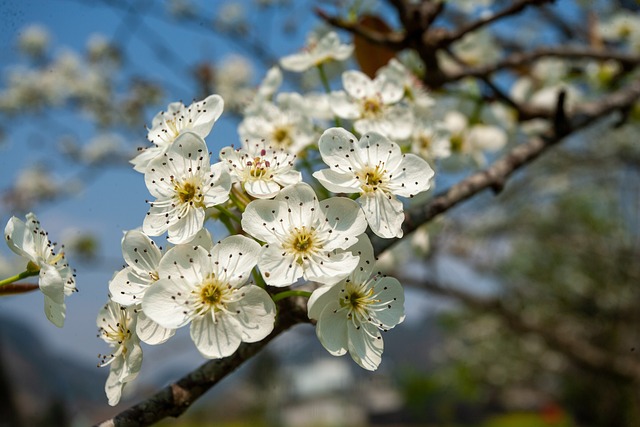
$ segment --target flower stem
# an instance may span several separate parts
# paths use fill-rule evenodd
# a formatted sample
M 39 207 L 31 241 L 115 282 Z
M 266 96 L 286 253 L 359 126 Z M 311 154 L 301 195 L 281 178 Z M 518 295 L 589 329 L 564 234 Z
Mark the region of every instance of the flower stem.
M 223 216 L 224 216 L 233 220 L 239 224 L 241 223 L 241 221 L 239 217 L 228 209 L 221 205 L 217 205 L 213 207 L 215 208 L 223 214 Z
M 285 298 L 295 296 L 300 296 L 308 298 L 310 297 L 312 293 L 307 291 L 291 290 L 287 290 L 289 291 L 284 291 L 276 294 L 272 296 L 273 302 L 277 302 Z
M 232 187 L 232 188 L 229 195 L 230 200 L 237 206 L 241 213 L 242 212 L 243 212 L 250 201 L 234 187 Z
M 3 286 L 17 281 L 27 277 L 37 276 L 39 275 L 39 271 L 27 270 L 25 271 L 20 273 L 14 276 L 1 280 L 0 281 L 0 286 Z
M 328 96 L 331 92 L 331 90 L 328 78 L 326 74 L 326 72 L 324 68 L 324 64 L 320 63 L 317 67 L 319 71 L 320 79 L 322 83 L 324 89 Z M 335 126 L 338 127 L 342 127 L 341 121 L 339 117 L 336 115 L 334 115 Z

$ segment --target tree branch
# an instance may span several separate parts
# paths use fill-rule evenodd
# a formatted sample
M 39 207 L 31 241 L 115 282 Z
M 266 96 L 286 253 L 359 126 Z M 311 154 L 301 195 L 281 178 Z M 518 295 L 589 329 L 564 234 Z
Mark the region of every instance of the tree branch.
M 481 66 L 464 68 L 459 71 L 450 73 L 446 78 L 446 82 L 453 82 L 468 77 L 485 77 L 504 69 L 520 67 L 524 64 L 528 64 L 539 59 L 546 57 L 553 57 L 567 59 L 590 59 L 600 61 L 614 60 L 618 62 L 623 66 L 634 67 L 640 65 L 640 56 L 621 52 L 605 51 L 582 47 L 561 46 L 559 47 L 553 47 L 539 48 L 529 52 L 515 53 L 496 63 Z
M 498 316 L 502 318 L 507 326 L 517 333 L 532 333 L 542 338 L 549 347 L 561 353 L 573 362 L 586 369 L 599 373 L 604 373 L 619 379 L 631 380 L 640 383 L 640 361 L 636 358 L 623 355 L 610 353 L 572 335 L 564 334 L 557 329 L 533 322 L 527 319 L 519 313 L 507 307 L 497 298 L 480 297 L 456 288 L 443 286 L 433 282 L 422 280 L 418 282 L 414 280 L 405 278 L 398 278 L 404 283 L 411 283 L 415 286 L 436 294 L 454 299 L 462 303 L 469 308 Z
M 509 177 L 516 171 L 534 160 L 552 146 L 558 143 L 568 135 L 583 128 L 616 111 L 628 108 L 640 99 L 640 79 L 636 79 L 633 83 L 593 103 L 586 103 L 579 107 L 572 115 L 568 117 L 564 125 L 555 124 L 555 128 L 563 128 L 561 133 L 552 132 L 540 137 L 533 137 L 526 143 L 516 146 L 504 156 L 496 161 L 488 168 L 472 175 L 437 195 L 427 204 L 420 206 L 416 206 L 406 212 L 406 216 L 403 226 L 404 234 L 412 233 L 415 229 L 484 190 L 489 188 L 498 189 L 502 188 Z M 379 254 L 394 244 L 397 240 L 389 239 L 383 239 L 372 236 L 375 252 Z
M 467 34 L 490 24 L 508 16 L 514 15 L 520 12 L 524 9 L 529 6 L 543 5 L 543 4 L 552 2 L 555 0 L 519 0 L 502 10 L 494 14 L 477 20 L 462 26 L 454 31 L 448 33 L 441 38 L 440 42 L 440 46 L 447 46 L 455 41 L 460 39 Z
M 407 47 L 405 36 L 404 34 L 399 32 L 383 33 L 373 30 L 356 22 L 345 20 L 341 18 L 329 15 L 322 10 L 317 8 L 315 11 L 318 16 L 329 24 L 337 28 L 343 29 L 353 34 L 358 35 L 370 42 L 384 46 L 396 51 L 399 51 Z
M 270 342 L 276 337 L 291 327 L 299 323 L 309 322 L 307 315 L 305 298 L 290 298 L 278 302 L 278 315 L 273 332 L 263 340 L 255 343 L 242 343 L 236 352 L 227 358 L 209 361 L 180 379 L 161 390 L 149 398 L 121 412 L 112 418 L 95 425 L 94 427 L 121 427 L 146 426 L 151 425 L 167 417 L 178 417 L 188 409 L 198 398 L 245 362 L 258 353 Z

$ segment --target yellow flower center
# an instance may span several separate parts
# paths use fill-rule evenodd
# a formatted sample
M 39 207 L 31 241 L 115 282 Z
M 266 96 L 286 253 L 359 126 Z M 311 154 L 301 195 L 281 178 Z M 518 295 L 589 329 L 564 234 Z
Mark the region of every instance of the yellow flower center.
M 203 207 L 203 203 L 204 197 L 200 190 L 199 186 L 192 180 L 187 180 L 180 182 L 174 182 L 174 189 L 179 199 L 182 204 L 191 204 Z
M 298 264 L 302 264 L 303 260 L 309 255 L 322 248 L 322 246 L 317 238 L 315 229 L 303 226 L 301 227 L 295 227 L 293 231 L 283 245 L 284 249 L 296 255 L 296 261 Z
M 276 127 L 272 134 L 273 139 L 277 144 L 278 146 L 283 147 L 287 147 L 293 144 L 293 139 L 291 135 L 291 130 L 289 126 L 280 126 Z
M 380 163 L 374 167 L 368 166 L 356 173 L 356 175 L 361 184 L 361 190 L 365 193 L 369 193 L 374 192 L 379 189 L 385 189 L 389 181 L 386 170 L 384 169 L 384 165 Z
M 378 116 L 382 111 L 382 105 L 381 100 L 377 97 L 372 97 L 364 100 L 362 107 L 362 113 L 363 117 L 373 118 Z

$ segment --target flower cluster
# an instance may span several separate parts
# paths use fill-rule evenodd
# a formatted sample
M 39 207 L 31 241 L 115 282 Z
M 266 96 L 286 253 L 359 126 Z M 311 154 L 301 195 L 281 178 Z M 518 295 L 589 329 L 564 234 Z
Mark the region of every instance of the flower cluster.
M 146 135 L 152 144 L 131 161 L 135 170 L 141 173 L 152 200 L 139 228 L 124 232 L 121 244 L 125 266 L 110 279 L 108 301 L 97 317 L 100 337 L 111 346 L 111 352 L 101 358 L 100 366 L 111 366 L 105 389 L 111 405 L 119 403 L 124 385 L 135 379 L 142 365 L 142 344 L 159 345 L 170 339 L 178 329 L 189 325 L 191 340 L 203 357 L 216 359 L 232 355 L 241 344 L 263 340 L 272 333 L 279 312 L 275 303 L 291 295 L 308 296 L 308 315 L 323 346 L 334 356 L 349 353 L 356 363 L 369 371 L 380 366 L 383 349 L 382 333 L 404 321 L 404 293 L 398 280 L 377 273 L 373 247 L 366 230 L 380 238 L 402 238 L 404 212 L 414 196 L 427 192 L 432 186 L 437 161 L 454 153 L 476 156 L 487 146 L 473 143 L 473 131 L 465 132 L 450 125 L 451 119 L 434 111 L 439 103 L 426 92 L 412 72 L 399 61 L 394 59 L 372 78 L 354 69 L 342 73 L 342 90 L 332 90 L 323 65 L 347 60 L 353 51 L 352 45 L 343 44 L 334 32 L 313 40 L 305 50 L 283 58 L 280 65 L 289 72 L 318 71 L 326 92 L 296 93 L 279 92 L 284 75 L 278 67 L 271 68 L 244 110 L 238 128 L 241 144 L 225 146 L 213 155 L 206 141 L 224 110 L 224 99 L 217 93 L 188 106 L 176 101 L 154 117 Z M 11 248 L 37 266 L 48 317 L 59 326 L 64 316 L 63 296 L 75 289 L 73 277 L 61 254 L 56 256 L 33 215 L 26 224 L 12 217 L 4 233 Z M 229 233 L 214 241 L 207 225 L 211 221 L 219 221 Z M 164 251 L 152 238 L 166 235 L 168 246 Z M 504 144 L 497 136 L 491 149 Z

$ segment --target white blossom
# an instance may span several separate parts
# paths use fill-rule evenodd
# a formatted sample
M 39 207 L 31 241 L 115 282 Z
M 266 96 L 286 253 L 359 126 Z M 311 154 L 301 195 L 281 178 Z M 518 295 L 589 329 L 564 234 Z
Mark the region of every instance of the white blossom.
M 339 197 L 319 201 L 313 189 L 306 182 L 285 187 L 273 200 L 255 200 L 250 203 L 243 214 L 241 223 L 243 230 L 261 241 L 266 242 L 258 263 L 261 274 L 268 285 L 281 287 L 293 284 L 300 278 L 326 284 L 336 283 L 350 273 L 357 264 L 357 257 L 345 250 L 355 243 L 357 237 L 366 230 L 366 221 L 362 212 L 358 205 L 350 199 Z
M 410 134 L 412 129 L 413 117 L 411 109 L 406 105 L 400 103 L 404 95 L 404 88 L 400 81 L 390 78 L 385 74 L 380 74 L 373 80 L 363 73 L 356 70 L 349 70 L 342 74 L 344 91 L 332 92 L 330 100 L 332 110 L 338 117 L 354 121 L 354 129 L 361 134 L 368 132 L 377 132 L 385 135 L 390 138 L 399 139 L 406 139 Z
M 380 331 L 387 331 L 403 321 L 405 317 L 404 310 L 404 294 L 401 284 L 394 278 L 377 275 L 371 276 L 375 267 L 375 259 L 372 246 L 368 238 L 364 234 L 350 251 L 359 256 L 358 266 L 348 277 L 334 285 L 326 285 L 314 290 L 308 302 L 308 312 L 309 318 L 317 321 L 316 333 L 323 346 L 334 356 L 344 355 L 348 351 L 355 362 L 365 369 L 373 371 L 380 365 L 383 348 L 383 341 Z
M 238 132 L 242 140 L 256 140 L 265 139 L 273 148 L 282 148 L 293 154 L 297 154 L 312 143 L 316 137 L 311 119 L 303 112 L 292 109 L 284 109 L 273 103 L 265 101 L 261 106 L 250 114 L 247 114 L 238 127 Z
M 339 38 L 336 32 L 331 31 L 318 40 L 315 36 L 309 40 L 307 46 L 300 52 L 283 57 L 280 61 L 280 65 L 287 70 L 297 72 L 302 72 L 314 67 L 330 61 L 343 61 L 350 57 L 354 49 L 354 45 L 341 43 Z
M 29 261 L 28 269 L 39 269 L 39 287 L 45 297 L 44 308 L 47 318 L 55 325 L 61 328 L 64 324 L 66 307 L 64 298 L 77 290 L 73 271 L 67 263 L 63 252 L 55 253 L 54 246 L 48 238 L 48 233 L 42 229 L 36 215 L 28 212 L 25 223 L 14 216 L 7 223 L 4 231 L 6 243 L 13 252 Z
M 450 111 L 445 116 L 443 120 L 444 125 L 450 133 L 451 148 L 451 152 L 470 156 L 478 165 L 483 166 L 486 162 L 484 151 L 498 151 L 506 145 L 507 141 L 507 134 L 503 129 L 497 126 L 480 123 L 471 124 L 465 115 L 457 111 Z
M 263 140 L 258 142 L 245 142 L 241 148 L 225 147 L 220 152 L 220 160 L 228 166 L 229 172 L 233 180 L 241 183 L 245 191 L 251 196 L 257 198 L 272 198 L 279 192 L 282 187 L 300 182 L 302 178 L 301 173 L 292 168 L 296 157 L 283 148 L 274 148 Z
M 150 192 L 157 199 L 150 203 L 150 209 L 143 223 L 143 232 L 150 236 L 158 236 L 168 230 L 168 240 L 175 244 L 187 243 L 204 227 L 205 209 L 228 201 L 231 180 L 225 166 L 220 163 L 210 166 L 210 158 L 204 140 L 195 133 L 185 132 L 179 136 L 166 153 L 149 163 L 145 176 L 145 182 Z
M 98 366 L 110 366 L 110 372 L 105 385 L 105 391 L 108 398 L 109 405 L 114 406 L 120 401 L 124 385 L 137 377 L 142 363 L 142 350 L 136 332 L 136 314 L 133 307 L 124 307 L 110 300 L 100 311 L 97 317 L 97 325 L 99 329 L 99 336 L 113 348 L 112 353 L 101 356 L 101 362 Z
M 359 141 L 349 132 L 341 128 L 331 128 L 324 132 L 319 141 L 319 150 L 323 160 L 330 167 L 312 174 L 325 188 L 336 193 L 361 193 L 357 200 L 362 206 L 366 219 L 375 235 L 386 238 L 403 237 L 402 224 L 404 220 L 403 204 L 395 196 L 410 197 L 429 189 L 434 172 L 427 162 L 414 154 L 402 154 L 399 146 L 384 136 L 373 132 L 363 135 Z
M 214 94 L 201 101 L 192 103 L 188 108 L 181 102 L 170 103 L 166 111 L 159 112 L 153 119 L 152 125 L 148 132 L 147 138 L 155 145 L 144 150 L 131 161 L 136 171 L 144 173 L 150 161 L 164 154 L 179 136 L 186 132 L 194 133 L 204 139 L 210 132 L 214 124 L 221 115 L 224 107 L 224 100 L 218 95 Z
M 177 329 L 190 323 L 191 338 L 202 355 L 208 358 L 221 358 L 233 354 L 242 342 L 257 342 L 266 337 L 273 329 L 276 312 L 275 304 L 264 289 L 247 282 L 260 254 L 260 245 L 247 237 L 236 235 L 223 240 L 209 251 L 200 246 L 183 245 L 170 249 L 161 260 L 161 268 L 167 275 L 154 284 L 146 293 L 142 306 L 144 312 L 153 320 L 166 328 Z

